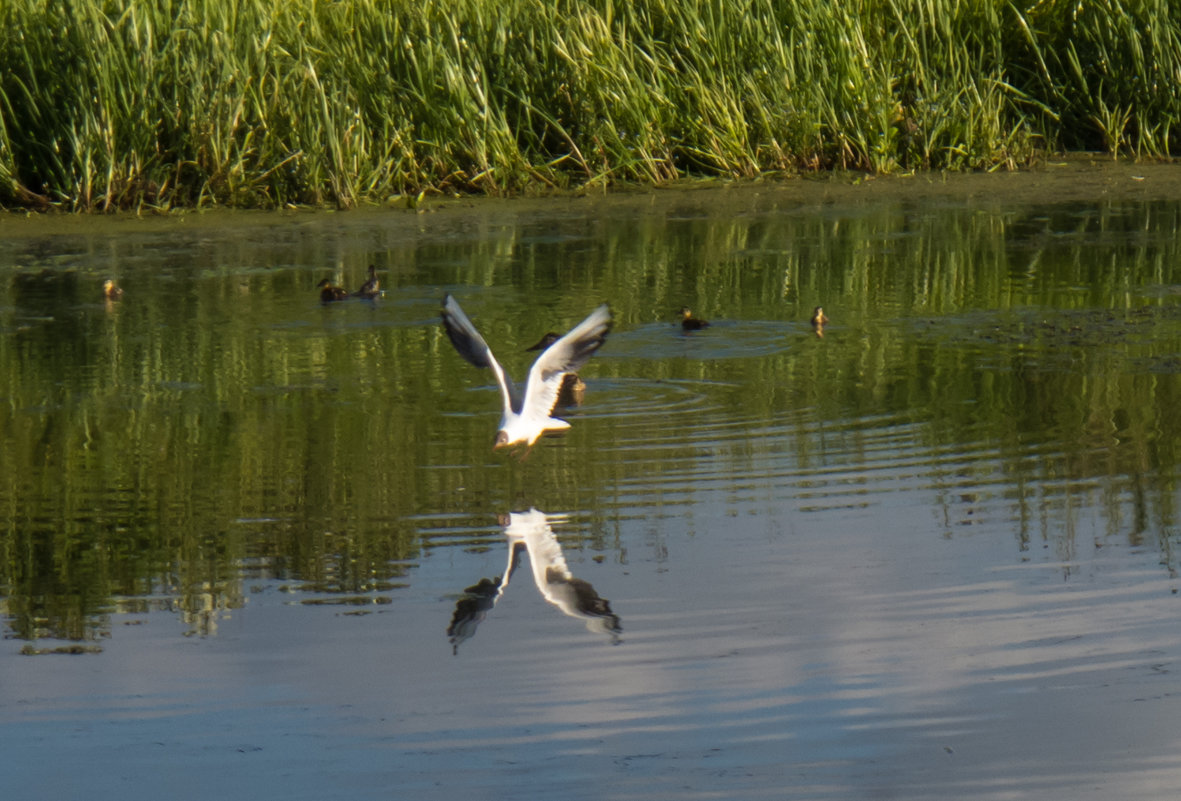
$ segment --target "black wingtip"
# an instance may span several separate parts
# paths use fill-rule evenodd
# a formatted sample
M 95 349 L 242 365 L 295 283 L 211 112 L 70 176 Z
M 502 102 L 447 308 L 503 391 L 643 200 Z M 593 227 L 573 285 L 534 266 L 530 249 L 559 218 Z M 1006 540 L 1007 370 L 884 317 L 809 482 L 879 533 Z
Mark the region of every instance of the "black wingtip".
M 525 349 L 527 351 L 536 351 L 546 349 L 560 338 L 559 334 L 552 332 L 547 332 L 537 343 L 532 346 Z

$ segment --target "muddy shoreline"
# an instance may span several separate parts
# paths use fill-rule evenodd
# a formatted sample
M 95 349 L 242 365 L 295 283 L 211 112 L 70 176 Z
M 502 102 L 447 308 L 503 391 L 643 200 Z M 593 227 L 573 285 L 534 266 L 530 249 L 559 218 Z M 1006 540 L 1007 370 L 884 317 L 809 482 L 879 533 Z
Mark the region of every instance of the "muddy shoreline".
M 683 208 L 713 215 L 749 213 L 760 209 L 876 203 L 931 201 L 989 207 L 1018 207 L 1035 204 L 1107 201 L 1149 201 L 1181 198 L 1181 163 L 1114 161 L 1099 154 L 1074 154 L 1049 161 L 1040 167 L 1012 172 L 972 173 L 921 172 L 900 176 L 873 176 L 860 173 L 832 173 L 737 182 L 715 180 L 683 181 L 661 187 L 620 187 L 607 192 L 586 191 L 517 198 L 466 197 L 452 198 L 428 197 L 413 210 L 400 200 L 383 207 L 365 207 L 344 211 L 324 209 L 250 210 L 233 209 L 181 210 L 166 213 L 62 214 L 0 213 L 0 237 L 14 237 L 164 229 L 176 225 L 192 230 L 273 224 L 277 221 L 331 221 L 345 226 L 378 214 L 388 216 L 385 224 L 413 232 L 429 228 L 435 215 L 444 215 L 450 225 L 472 219 L 488 222 L 541 212 L 586 214 L 591 207 L 600 215 L 676 213 Z

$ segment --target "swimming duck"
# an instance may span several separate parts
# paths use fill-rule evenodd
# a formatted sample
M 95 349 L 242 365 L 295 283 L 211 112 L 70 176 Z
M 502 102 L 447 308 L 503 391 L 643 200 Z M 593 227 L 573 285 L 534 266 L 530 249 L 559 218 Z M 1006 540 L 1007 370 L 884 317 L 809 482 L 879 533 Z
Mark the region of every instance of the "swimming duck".
M 704 329 L 710 325 L 709 321 L 699 318 L 693 317 L 691 310 L 687 307 L 683 307 L 679 310 L 682 317 L 681 323 L 683 330 L 690 331 Z
M 552 417 L 561 383 L 566 373 L 576 371 L 601 347 L 611 326 L 611 314 L 607 304 L 602 304 L 580 323 L 545 349 L 535 361 L 530 369 L 523 393 L 518 393 L 482 337 L 451 295 L 447 293 L 443 303 L 442 318 L 445 329 L 454 347 L 463 358 L 476 367 L 492 369 L 501 390 L 503 414 L 493 448 L 509 447 L 523 442 L 529 450 L 543 433 L 567 430 L 571 426 L 567 421 Z
M 104 297 L 109 300 L 115 300 L 120 299 L 123 293 L 123 289 L 117 286 L 113 279 L 106 279 L 103 284 Z
M 556 405 L 560 407 L 576 407 L 581 405 L 585 393 L 586 385 L 575 372 L 567 372 L 564 376 L 558 392 Z M 557 341 L 561 336 L 553 332 L 547 332 L 538 343 L 526 349 L 528 351 L 544 350 Z
M 811 325 L 818 337 L 823 337 L 823 327 L 830 320 L 825 315 L 821 306 L 816 306 L 810 321 Z
M 368 269 L 368 279 L 362 285 L 358 291 L 354 294 L 359 297 L 368 298 L 373 298 L 381 295 L 380 282 L 376 275 L 376 269 L 375 265 L 370 265 Z
M 326 303 L 336 301 L 344 300 L 349 297 L 349 293 L 343 288 L 332 284 L 330 280 L 326 278 L 317 283 L 317 288 L 320 288 L 320 297 L 322 302 Z

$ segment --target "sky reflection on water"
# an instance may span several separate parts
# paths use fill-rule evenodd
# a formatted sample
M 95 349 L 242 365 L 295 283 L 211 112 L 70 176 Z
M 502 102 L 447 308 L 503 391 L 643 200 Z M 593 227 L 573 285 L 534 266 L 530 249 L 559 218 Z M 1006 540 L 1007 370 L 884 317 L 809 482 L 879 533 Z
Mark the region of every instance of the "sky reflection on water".
M 701 195 L 659 204 L 476 212 L 466 225 L 449 216 L 326 215 L 242 228 L 0 236 L 1 301 L 0 607 L 8 627 L 0 657 L 0 797 L 148 798 L 166 784 L 177 797 L 613 798 L 1166 798 L 1181 789 L 1177 717 L 1176 469 L 1181 431 L 1181 316 L 1176 312 L 1178 204 L 1078 204 L 1020 209 L 940 202 L 812 206 L 771 194 L 733 209 Z M 498 392 L 485 372 L 468 368 L 439 331 L 437 306 L 453 291 L 518 376 L 532 359 L 525 347 L 610 299 L 617 324 L 583 374 L 588 390 L 565 437 L 542 440 L 524 462 L 491 453 Z M 335 266 L 346 287 L 358 282 L 376 260 L 389 295 L 376 303 L 318 304 L 314 284 Z M 683 303 L 715 323 L 686 337 L 675 322 Z M 128 291 L 112 310 L 93 293 L 111 272 Z M 23 656 L 75 642 L 101 653 Z M 807 316 L 821 302 L 831 320 L 818 339 Z

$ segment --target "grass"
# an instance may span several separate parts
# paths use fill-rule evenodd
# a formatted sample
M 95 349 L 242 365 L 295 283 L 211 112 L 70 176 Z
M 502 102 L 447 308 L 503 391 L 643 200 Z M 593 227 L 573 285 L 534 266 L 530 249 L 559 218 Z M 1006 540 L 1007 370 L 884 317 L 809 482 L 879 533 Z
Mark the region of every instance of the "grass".
M 0 205 L 88 210 L 151 206 L 331 204 L 343 208 L 431 191 L 506 194 L 633 182 L 659 184 L 690 175 L 746 177 L 835 168 L 887 172 L 921 169 L 1013 169 L 1053 150 L 1083 149 L 1158 158 L 1177 151 L 1181 96 L 1181 18 L 1166 0 L 1043 0 L 1025 6 L 996 0 L 538 0 L 171 0 L 6 0 L 0 11 Z

